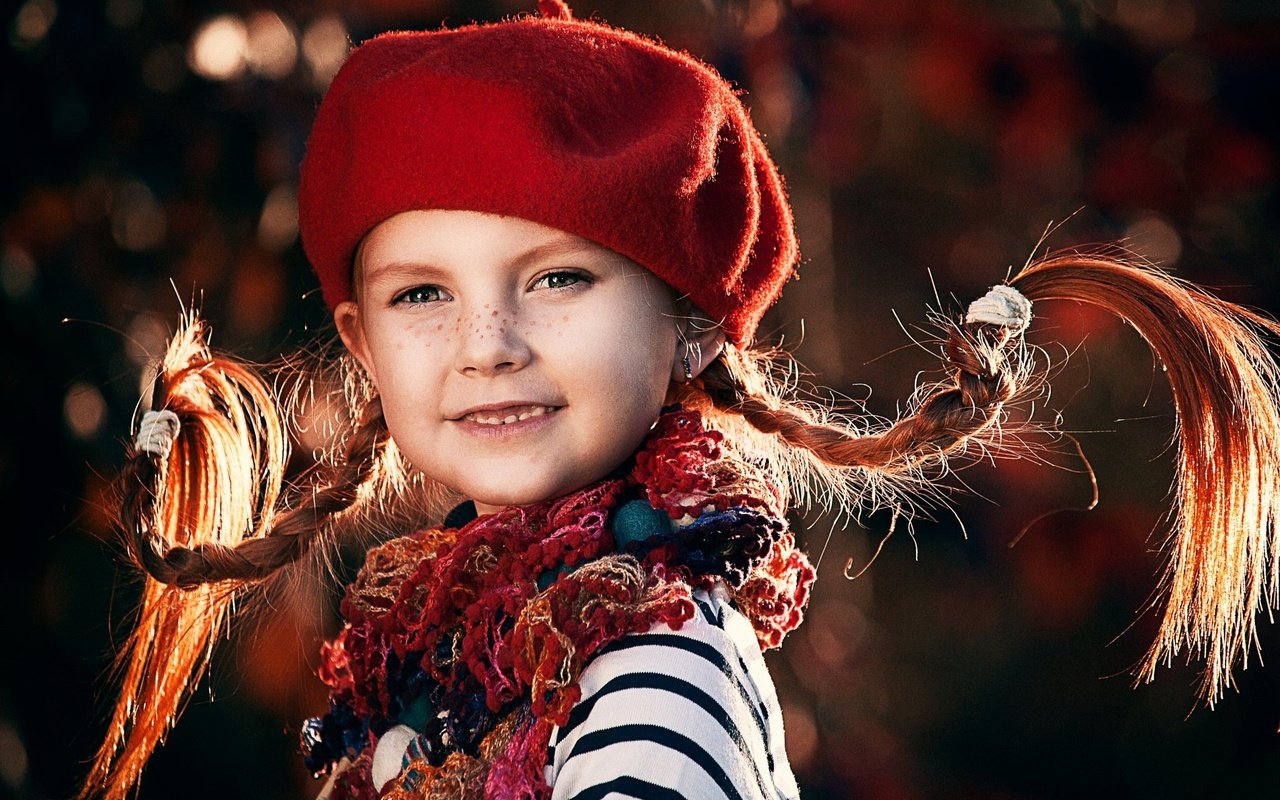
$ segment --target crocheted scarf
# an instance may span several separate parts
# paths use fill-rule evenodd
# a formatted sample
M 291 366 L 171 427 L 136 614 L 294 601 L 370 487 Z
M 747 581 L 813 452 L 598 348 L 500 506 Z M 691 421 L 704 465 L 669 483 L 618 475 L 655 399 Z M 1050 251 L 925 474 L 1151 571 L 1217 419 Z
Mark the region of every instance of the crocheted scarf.
M 788 530 L 779 493 L 760 468 L 734 452 L 721 433 L 704 428 L 698 413 L 676 408 L 664 411 L 624 477 L 608 479 L 561 498 L 481 516 L 456 528 L 442 527 L 395 539 L 373 550 L 342 602 L 345 630 L 322 648 L 321 678 L 331 689 L 329 713 L 304 724 L 303 743 L 307 766 L 319 776 L 348 761 L 332 785 L 330 800 L 379 797 L 371 775 L 372 754 L 380 737 L 392 728 L 412 731 L 398 776 L 382 788 L 382 797 L 550 798 L 544 772 L 549 738 L 580 698 L 579 675 L 593 656 L 611 642 L 662 623 L 677 629 L 695 614 L 692 592 L 723 583 L 739 611 L 752 623 L 762 649 L 776 647 L 800 622 L 815 572 Z

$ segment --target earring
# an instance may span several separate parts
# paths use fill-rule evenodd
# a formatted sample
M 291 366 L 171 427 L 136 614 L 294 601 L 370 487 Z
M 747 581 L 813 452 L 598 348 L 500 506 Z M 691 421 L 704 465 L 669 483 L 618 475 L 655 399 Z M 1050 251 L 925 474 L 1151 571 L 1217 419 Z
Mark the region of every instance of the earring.
M 687 350 L 682 359 L 682 364 L 684 372 L 684 377 L 686 382 L 692 380 L 693 374 L 691 364 Z

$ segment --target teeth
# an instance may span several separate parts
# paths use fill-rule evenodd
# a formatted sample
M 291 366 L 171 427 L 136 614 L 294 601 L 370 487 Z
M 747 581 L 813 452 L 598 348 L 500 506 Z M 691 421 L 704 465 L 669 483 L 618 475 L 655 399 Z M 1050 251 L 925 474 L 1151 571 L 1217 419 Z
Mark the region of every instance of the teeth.
M 482 416 L 483 412 L 465 415 L 464 419 L 480 424 L 491 425 L 504 425 L 526 420 L 532 417 L 540 416 L 553 411 L 553 407 L 535 407 L 530 410 L 502 417 L 494 416 Z

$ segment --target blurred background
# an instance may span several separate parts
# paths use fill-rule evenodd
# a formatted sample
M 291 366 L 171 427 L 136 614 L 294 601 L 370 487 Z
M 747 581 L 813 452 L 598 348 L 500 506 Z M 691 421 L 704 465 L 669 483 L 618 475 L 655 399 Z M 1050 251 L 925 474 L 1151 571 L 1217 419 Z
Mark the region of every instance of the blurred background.
M 138 592 L 138 578 L 119 566 L 103 492 L 121 459 L 146 361 L 159 353 L 183 306 L 194 300 L 214 326 L 214 344 L 265 361 L 328 334 L 325 312 L 297 240 L 294 185 L 310 121 L 324 88 L 351 45 L 385 29 L 451 27 L 535 9 L 534 0 L 183 3 L 178 0 L 30 1 L 5 5 L 0 77 L 0 377 L 9 421 L 0 433 L 0 488 L 7 511 L 0 567 L 5 632 L 0 649 L 0 797 L 59 798 L 71 795 L 102 735 L 111 695 L 106 673 Z M 576 0 L 575 12 L 656 36 L 711 63 L 739 85 L 788 180 L 801 234 L 802 274 L 767 320 L 764 333 L 791 346 L 817 383 L 891 416 L 938 362 L 911 339 L 931 307 L 954 312 L 1038 251 L 1114 241 L 1239 303 L 1280 310 L 1277 171 L 1280 154 L 1280 9 L 1267 0 L 660 0 Z M 1102 486 L 1100 506 L 1088 513 L 1089 481 L 1069 444 L 1047 466 L 1026 460 L 975 466 L 952 479 L 954 508 L 897 528 L 870 570 L 851 582 L 841 572 L 860 568 L 890 528 L 886 514 L 834 529 L 829 518 L 806 517 L 808 549 L 823 560 L 808 622 L 769 658 L 785 706 L 789 754 L 807 798 L 1235 797 L 1274 793 L 1280 774 L 1280 670 L 1251 661 L 1234 692 L 1211 711 L 1196 705 L 1197 665 L 1176 664 L 1134 690 L 1130 671 L 1150 641 L 1159 617 L 1147 609 L 1160 573 L 1174 419 L 1159 370 L 1132 330 L 1083 308 L 1045 303 L 1032 336 L 1055 360 L 1053 393 L 1035 414 L 1077 434 Z M 303 798 L 318 790 L 295 751 L 299 722 L 324 708 L 324 692 L 312 673 L 320 640 L 335 632 L 335 588 L 299 593 L 222 646 L 214 670 L 149 768 L 140 797 Z M 1280 654 L 1277 628 L 1262 619 L 1262 652 Z

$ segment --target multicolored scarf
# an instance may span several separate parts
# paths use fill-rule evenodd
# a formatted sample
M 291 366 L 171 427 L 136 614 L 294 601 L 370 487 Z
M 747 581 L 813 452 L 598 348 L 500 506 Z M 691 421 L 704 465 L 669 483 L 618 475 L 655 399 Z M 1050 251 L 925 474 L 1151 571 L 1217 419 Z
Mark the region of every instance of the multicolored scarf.
M 692 592 L 723 582 L 737 607 L 752 623 L 762 648 L 776 647 L 800 623 L 815 571 L 788 530 L 780 495 L 759 467 L 734 452 L 720 432 L 706 429 L 697 413 L 677 408 L 664 411 L 625 477 L 609 479 L 554 500 L 478 517 L 458 527 L 442 527 L 399 538 L 371 551 L 342 604 L 345 630 L 322 650 L 321 677 L 331 690 L 329 713 L 307 721 L 302 736 L 308 767 L 322 775 L 344 759 L 353 762 L 333 781 L 330 800 L 379 797 L 371 776 L 372 753 L 379 738 L 393 726 L 408 725 L 416 734 L 407 748 L 399 776 L 382 788 L 382 797 L 550 798 L 544 772 L 549 737 L 581 697 L 577 679 L 591 658 L 607 644 L 662 623 L 677 629 L 695 614 Z

